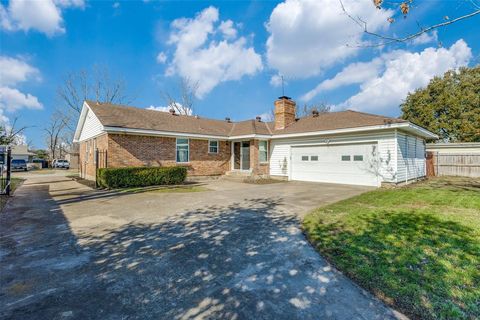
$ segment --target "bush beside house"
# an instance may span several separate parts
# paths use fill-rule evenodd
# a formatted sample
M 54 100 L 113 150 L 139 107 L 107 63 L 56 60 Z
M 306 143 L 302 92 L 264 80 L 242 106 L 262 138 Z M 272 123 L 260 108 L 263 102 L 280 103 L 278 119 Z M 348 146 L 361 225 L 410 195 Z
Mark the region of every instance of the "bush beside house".
M 139 187 L 158 185 L 171 185 L 180 184 L 185 181 L 187 173 L 187 167 L 138 167 L 116 168 L 104 168 L 98 169 L 98 174 L 97 179 L 99 187 L 112 188 Z

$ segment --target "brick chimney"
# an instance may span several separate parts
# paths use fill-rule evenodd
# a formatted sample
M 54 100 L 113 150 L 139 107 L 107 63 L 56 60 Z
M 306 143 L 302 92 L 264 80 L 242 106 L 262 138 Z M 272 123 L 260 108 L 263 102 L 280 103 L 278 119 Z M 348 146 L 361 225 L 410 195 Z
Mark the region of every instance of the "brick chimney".
M 286 96 L 280 96 L 274 103 L 275 126 L 274 127 L 275 130 L 280 130 L 285 128 L 292 123 L 295 122 L 296 107 L 296 103 L 290 98 Z

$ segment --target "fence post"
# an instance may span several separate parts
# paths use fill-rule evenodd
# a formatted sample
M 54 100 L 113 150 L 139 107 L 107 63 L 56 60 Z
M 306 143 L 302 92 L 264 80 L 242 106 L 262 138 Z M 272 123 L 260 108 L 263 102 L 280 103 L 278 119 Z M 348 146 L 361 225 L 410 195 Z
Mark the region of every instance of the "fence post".
M 98 176 L 99 160 L 99 152 L 98 148 L 96 149 L 95 150 L 95 168 L 95 187 L 98 188 Z
M 9 147 L 7 147 L 7 164 L 6 183 L 6 189 L 5 191 L 7 196 L 11 195 L 10 194 L 11 188 L 10 182 L 11 184 L 11 148 Z

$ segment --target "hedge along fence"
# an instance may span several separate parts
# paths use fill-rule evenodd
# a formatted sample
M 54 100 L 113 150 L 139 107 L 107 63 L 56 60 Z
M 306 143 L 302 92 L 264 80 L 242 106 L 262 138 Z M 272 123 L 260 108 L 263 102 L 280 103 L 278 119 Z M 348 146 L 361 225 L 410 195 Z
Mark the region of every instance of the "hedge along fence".
M 111 188 L 140 187 L 144 186 L 181 184 L 185 181 L 187 173 L 187 168 L 183 167 L 128 167 L 126 168 L 99 168 L 97 174 L 97 182 L 100 187 Z

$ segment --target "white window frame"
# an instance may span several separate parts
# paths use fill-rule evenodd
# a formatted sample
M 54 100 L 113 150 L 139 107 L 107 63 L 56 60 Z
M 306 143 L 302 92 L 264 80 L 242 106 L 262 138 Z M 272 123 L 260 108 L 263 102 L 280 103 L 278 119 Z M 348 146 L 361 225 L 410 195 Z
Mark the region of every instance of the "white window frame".
M 208 153 L 211 154 L 218 154 L 219 152 L 219 147 L 220 145 L 219 140 L 208 140 Z M 210 149 L 211 147 L 210 143 L 212 142 L 216 142 L 216 152 L 212 152 Z
M 176 138 L 176 149 L 175 151 L 176 163 L 189 163 L 190 161 L 190 150 L 189 145 L 190 139 L 186 138 Z M 177 149 L 179 145 L 183 145 L 181 146 L 187 145 L 187 162 L 182 162 L 178 161 L 178 149 Z M 186 145 L 185 143 L 179 144 L 178 141 L 181 140 L 187 140 L 187 141 Z
M 269 141 L 267 140 L 259 140 L 258 147 L 258 153 L 259 163 L 268 163 L 269 161 Z M 265 142 L 266 144 L 266 151 L 265 149 L 266 155 L 266 160 L 264 161 L 260 161 L 260 144 L 261 142 Z

